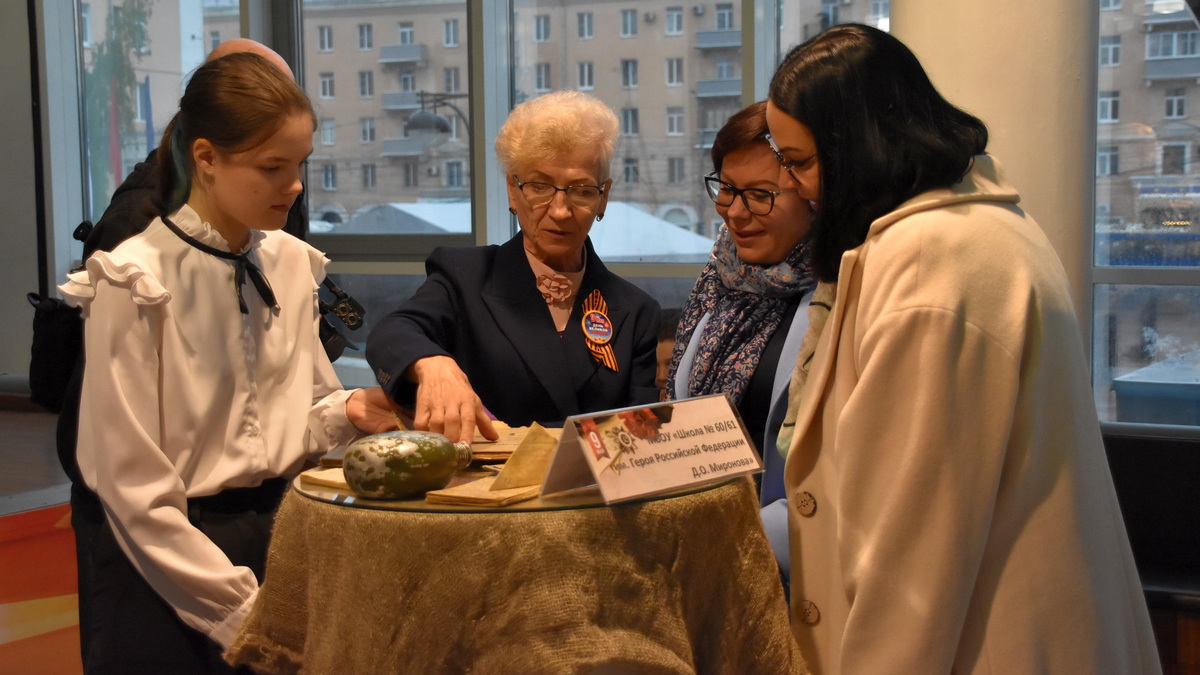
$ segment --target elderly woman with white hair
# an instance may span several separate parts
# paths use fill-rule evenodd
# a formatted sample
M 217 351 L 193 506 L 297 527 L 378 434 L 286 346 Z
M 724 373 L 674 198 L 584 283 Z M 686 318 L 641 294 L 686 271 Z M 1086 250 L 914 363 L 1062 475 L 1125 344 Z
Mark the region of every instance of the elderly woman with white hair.
M 575 91 L 560 91 L 528 101 L 514 108 L 496 139 L 496 151 L 505 174 L 510 212 L 516 215 L 520 231 L 504 245 L 434 249 L 426 263 L 427 279 L 412 297 L 378 323 L 369 336 L 366 356 L 381 385 L 400 406 L 413 410 L 414 426 L 470 442 L 477 428 L 485 437 L 494 438 L 493 417 L 513 426 L 560 424 L 569 415 L 656 402 L 656 339 L 659 305 L 646 293 L 606 269 L 587 237 L 594 223 L 603 218 L 611 189 L 610 164 L 620 125 L 612 111 L 597 99 Z

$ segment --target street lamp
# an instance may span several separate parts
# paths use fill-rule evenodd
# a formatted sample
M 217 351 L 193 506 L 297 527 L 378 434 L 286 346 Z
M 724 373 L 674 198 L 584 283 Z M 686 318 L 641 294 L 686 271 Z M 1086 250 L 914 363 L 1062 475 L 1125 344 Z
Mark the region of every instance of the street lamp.
M 469 122 L 461 109 L 449 101 L 469 97 L 468 93 L 437 93 L 421 91 L 417 93 L 421 109 L 410 116 L 405 126 L 406 135 L 414 138 L 427 147 L 438 147 L 446 141 L 451 131 L 451 123 L 446 117 L 437 113 L 438 106 L 445 106 L 453 110 L 460 120 L 469 142 L 470 136 Z

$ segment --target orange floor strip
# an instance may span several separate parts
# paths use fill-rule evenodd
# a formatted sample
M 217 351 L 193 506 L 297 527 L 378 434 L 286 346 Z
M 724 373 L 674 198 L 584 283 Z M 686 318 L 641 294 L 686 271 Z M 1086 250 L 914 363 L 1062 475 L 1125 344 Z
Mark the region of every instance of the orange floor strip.
M 27 675 L 79 675 L 82 671 L 79 652 L 76 567 L 73 532 L 69 523 L 70 507 L 64 504 L 0 517 L 0 672 Z

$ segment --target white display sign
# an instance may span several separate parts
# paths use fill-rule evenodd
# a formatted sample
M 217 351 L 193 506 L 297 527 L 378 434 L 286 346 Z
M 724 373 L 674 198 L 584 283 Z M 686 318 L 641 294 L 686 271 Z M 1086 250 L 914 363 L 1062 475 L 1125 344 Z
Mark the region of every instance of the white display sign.
M 541 490 L 542 496 L 597 483 L 607 504 L 762 471 L 762 463 L 738 416 L 724 394 L 574 416 L 567 419 Z

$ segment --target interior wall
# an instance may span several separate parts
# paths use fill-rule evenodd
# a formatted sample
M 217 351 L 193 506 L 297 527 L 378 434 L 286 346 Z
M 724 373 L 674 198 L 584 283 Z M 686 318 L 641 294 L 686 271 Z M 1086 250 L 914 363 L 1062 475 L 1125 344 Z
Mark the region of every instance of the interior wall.
M 1041 225 L 1061 258 L 1068 275 L 1086 342 L 1090 336 L 1091 294 L 1091 237 L 1094 202 L 1096 35 L 1099 6 L 1094 0 L 1010 0 L 1000 4 L 983 0 L 956 0 L 952 3 L 905 0 L 891 3 L 891 31 L 916 53 L 944 97 L 985 121 L 990 131 L 989 154 L 995 156 L 1022 197 L 1021 206 Z
M 38 290 L 38 263 L 33 129 L 34 125 L 32 100 L 28 2 L 24 0 L 8 0 L 0 3 L 0 62 L 5 66 L 0 71 L 0 119 L 4 120 L 3 160 L 0 164 L 0 203 L 5 205 L 3 223 L 0 227 L 0 272 L 3 290 L 0 294 L 0 316 L 4 317 L 0 330 L 0 373 L 26 378 L 29 365 L 33 310 L 26 298 L 26 293 Z

